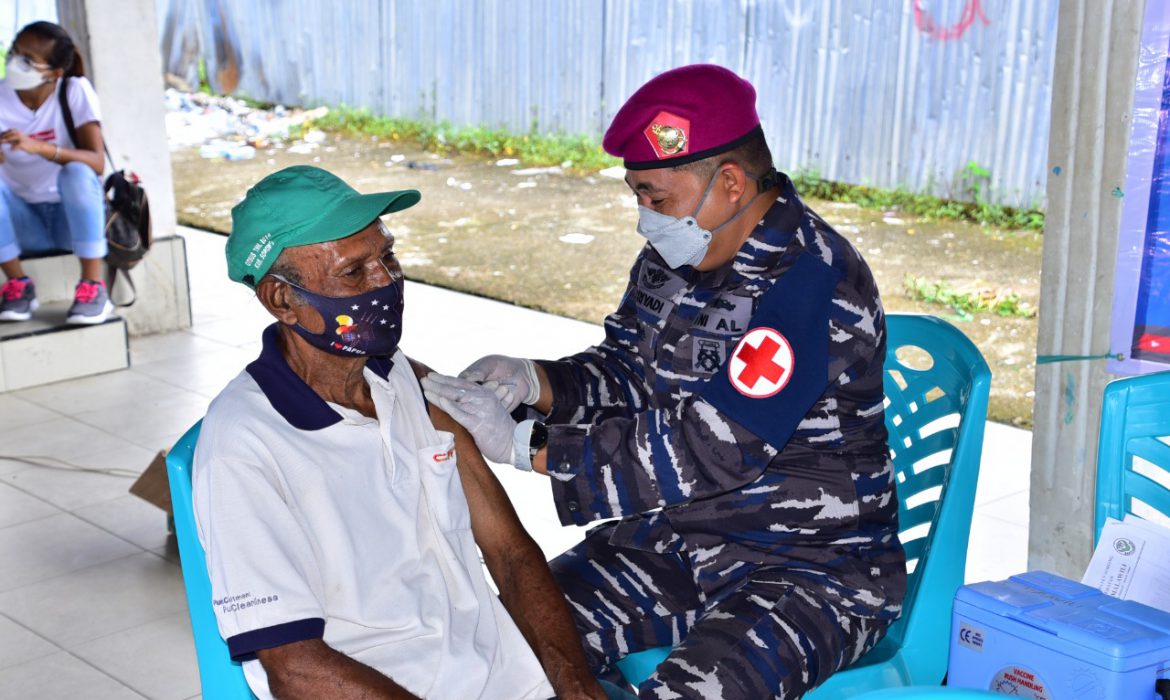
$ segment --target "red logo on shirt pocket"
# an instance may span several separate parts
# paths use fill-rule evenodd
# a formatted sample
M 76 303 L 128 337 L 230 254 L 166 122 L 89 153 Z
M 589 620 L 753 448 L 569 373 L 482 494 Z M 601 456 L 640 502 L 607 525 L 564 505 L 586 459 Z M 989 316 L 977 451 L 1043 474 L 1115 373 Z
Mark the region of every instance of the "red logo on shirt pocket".
M 434 462 L 439 463 L 451 460 L 455 455 L 455 449 L 453 448 L 445 452 L 439 453 L 435 453 L 432 458 Z
M 40 141 L 47 142 L 54 141 L 56 137 L 55 129 L 49 129 L 38 132 L 29 134 L 29 138 Z

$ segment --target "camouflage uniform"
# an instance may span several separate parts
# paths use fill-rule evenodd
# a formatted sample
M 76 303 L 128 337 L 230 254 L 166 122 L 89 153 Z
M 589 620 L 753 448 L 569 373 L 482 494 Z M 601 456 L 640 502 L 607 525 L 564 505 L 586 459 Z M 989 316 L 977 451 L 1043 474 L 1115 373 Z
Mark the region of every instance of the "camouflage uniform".
M 630 284 L 617 311 L 606 319 L 604 343 L 556 362 L 542 361 L 557 401 L 549 416 L 548 462 L 559 519 L 568 524 L 622 517 L 592 530 L 585 541 L 553 562 L 595 666 L 602 672 L 627 653 L 666 644 L 679 646 L 640 691 L 642 698 L 796 698 L 872 647 L 899 613 L 905 587 L 905 557 L 897 537 L 897 502 L 883 419 L 884 317 L 874 279 L 856 250 L 801 201 L 788 179 L 782 176 L 781 194 L 729 266 L 711 272 L 671 271 L 648 245 L 632 267 Z M 758 359 L 766 343 L 788 344 L 792 360 L 784 370 Z M 779 388 L 758 398 L 740 390 L 763 373 Z M 773 331 L 757 346 L 736 343 L 756 327 Z M 729 366 L 742 368 L 738 385 Z

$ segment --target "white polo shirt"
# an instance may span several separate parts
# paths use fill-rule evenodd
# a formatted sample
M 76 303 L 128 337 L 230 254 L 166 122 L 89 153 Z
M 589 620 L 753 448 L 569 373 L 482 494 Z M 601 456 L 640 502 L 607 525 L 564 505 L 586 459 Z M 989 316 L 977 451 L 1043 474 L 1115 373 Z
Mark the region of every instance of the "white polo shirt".
M 418 696 L 433 699 L 545 699 L 554 694 L 533 652 L 484 578 L 455 461 L 453 435 L 434 430 L 410 363 L 400 352 L 392 358 L 371 358 L 364 371 L 377 410 L 377 420 L 321 399 L 288 366 L 278 348 L 276 326 L 266 329 L 262 353 L 213 400 L 202 428 L 193 464 L 193 499 L 200 540 L 205 547 L 217 622 L 234 658 L 243 660 L 248 683 L 259 698 L 270 698 L 266 674 L 256 657 L 257 650 L 320 637 L 332 648 L 379 671 Z
M 54 93 L 36 110 L 31 110 L 21 102 L 16 92 L 5 84 L 0 83 L 0 130 L 18 129 L 33 139 L 68 147 L 76 147 L 69 136 L 59 102 L 59 93 L 62 81 L 58 80 Z M 0 166 L 0 178 L 20 199 L 30 203 L 60 202 L 60 195 L 57 186 L 57 178 L 62 166 L 41 156 L 3 146 L 4 161 Z M 67 80 L 67 99 L 76 130 L 89 123 L 101 121 L 99 101 L 92 85 L 86 77 L 72 77 Z

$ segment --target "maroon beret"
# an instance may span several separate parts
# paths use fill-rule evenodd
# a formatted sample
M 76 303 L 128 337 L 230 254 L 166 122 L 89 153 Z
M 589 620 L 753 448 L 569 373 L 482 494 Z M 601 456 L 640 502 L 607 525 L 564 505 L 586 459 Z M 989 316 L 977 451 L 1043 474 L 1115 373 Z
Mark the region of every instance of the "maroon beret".
M 755 107 L 756 93 L 751 84 L 728 69 L 712 64 L 695 64 L 666 71 L 647 82 L 630 97 L 615 116 L 603 139 L 603 148 L 608 154 L 623 158 L 626 169 L 641 170 L 677 166 L 706 158 L 734 149 L 762 130 Z

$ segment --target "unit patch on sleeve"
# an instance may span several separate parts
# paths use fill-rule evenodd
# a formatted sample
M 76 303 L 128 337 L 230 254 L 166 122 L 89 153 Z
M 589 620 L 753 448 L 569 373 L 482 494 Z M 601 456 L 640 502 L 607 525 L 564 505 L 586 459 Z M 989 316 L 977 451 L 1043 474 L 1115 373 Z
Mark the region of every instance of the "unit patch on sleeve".
M 733 387 L 743 395 L 753 398 L 766 398 L 780 392 L 788 383 L 794 371 L 794 356 L 792 346 L 782 334 L 772 328 L 758 327 L 745 334 L 736 347 L 728 364 L 728 377 Z
M 828 385 L 830 309 L 841 272 L 804 252 L 761 298 L 746 332 L 730 352 L 723 369 L 710 376 L 698 393 L 708 403 L 778 449 L 782 449 L 802 419 L 822 395 Z

